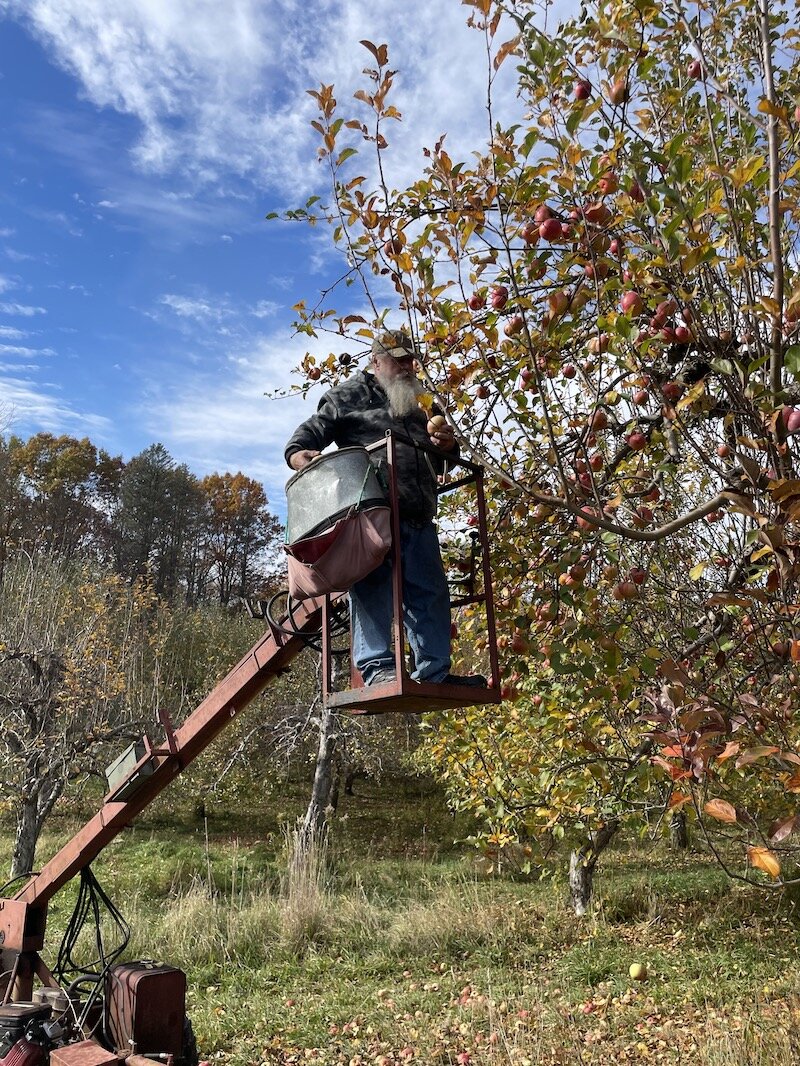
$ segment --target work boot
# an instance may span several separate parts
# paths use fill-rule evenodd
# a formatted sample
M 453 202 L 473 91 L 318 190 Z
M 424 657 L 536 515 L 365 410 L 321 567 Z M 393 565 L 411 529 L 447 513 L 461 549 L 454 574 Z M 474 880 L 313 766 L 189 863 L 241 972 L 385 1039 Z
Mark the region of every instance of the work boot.
M 458 686 L 471 687 L 480 687 L 484 688 L 488 687 L 487 679 L 482 675 L 456 675 L 448 673 L 440 683 Z
M 396 682 L 396 673 L 394 669 L 388 668 L 383 668 L 376 671 L 367 682 L 368 686 L 384 685 Z

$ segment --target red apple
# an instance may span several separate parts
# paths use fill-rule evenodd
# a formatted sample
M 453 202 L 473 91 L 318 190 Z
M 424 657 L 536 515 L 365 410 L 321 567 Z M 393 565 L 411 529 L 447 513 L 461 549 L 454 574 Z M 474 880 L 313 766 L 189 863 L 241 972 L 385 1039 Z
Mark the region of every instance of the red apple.
M 618 255 L 622 254 L 623 250 L 623 242 L 618 238 L 614 238 L 611 242 L 609 247 L 609 251 L 614 255 Z
M 607 90 L 607 96 L 610 103 L 616 106 L 627 101 L 629 95 L 627 81 L 624 77 L 618 79 L 609 86 Z
M 568 364 L 562 368 L 562 376 L 567 379 L 571 379 L 575 377 L 577 372 L 575 366 L 571 364 Z
M 559 220 L 551 217 L 545 219 L 539 226 L 538 232 L 541 239 L 550 243 L 559 240 L 562 236 L 562 226 Z
M 402 253 L 403 247 L 403 241 L 399 238 L 392 238 L 385 243 L 383 247 L 384 253 L 389 256 L 396 256 Z
M 689 77 L 695 80 L 699 79 L 702 75 L 702 65 L 699 59 L 694 59 L 687 65 L 687 73 Z
M 676 341 L 681 344 L 686 344 L 690 343 L 692 336 L 691 332 L 687 326 L 683 325 L 678 325 L 674 331 Z
M 506 305 L 509 295 L 508 288 L 503 285 L 498 285 L 490 292 L 490 303 L 492 307 L 497 310 L 502 309 Z
M 633 396 L 633 403 L 639 406 L 644 406 L 650 401 L 650 395 L 648 391 L 643 389 L 640 389 L 635 392 Z
M 728 458 L 732 453 L 731 447 L 727 444 L 724 443 L 717 446 L 717 455 L 721 458 Z
M 568 308 L 570 304 L 570 298 L 568 293 L 564 290 L 558 290 L 549 294 L 548 301 L 552 317 L 557 317 L 563 314 Z
M 585 101 L 591 96 L 591 83 L 585 79 L 579 79 L 575 84 L 574 93 L 575 100 Z
M 663 383 L 661 389 L 665 399 L 672 403 L 677 402 L 683 394 L 684 388 L 683 382 L 675 381 Z
M 611 171 L 607 171 L 598 182 L 598 188 L 602 195 L 609 195 L 617 191 L 618 187 L 618 180 L 616 175 Z
M 516 314 L 508 321 L 504 329 L 505 335 L 509 337 L 514 336 L 520 333 L 524 327 L 524 320 L 521 314 Z
M 612 597 L 618 601 L 623 601 L 632 599 L 637 596 L 637 587 L 635 583 L 629 580 L 618 582 L 612 589 Z
M 642 568 L 637 566 L 637 567 L 632 568 L 629 574 L 629 579 L 637 585 L 642 586 L 647 579 L 647 572 Z
M 602 226 L 606 225 L 612 217 L 612 213 L 608 207 L 601 201 L 597 201 L 586 205 L 584 209 L 584 217 L 586 221 L 593 225 Z
M 534 214 L 534 221 L 539 224 L 552 217 L 552 211 L 547 204 L 541 204 L 536 210 Z
M 639 315 L 643 309 L 644 303 L 641 296 L 634 290 L 627 290 L 623 295 L 620 301 L 620 306 L 623 313 L 628 314 L 634 317 Z
M 590 456 L 589 464 L 592 470 L 596 472 L 602 469 L 604 464 L 604 456 L 599 452 L 595 452 Z
M 638 181 L 635 179 L 631 181 L 628 187 L 628 194 L 633 201 L 641 204 L 645 199 L 644 192 Z
M 588 341 L 587 348 L 590 353 L 595 355 L 604 353 L 608 350 L 610 342 L 610 336 L 606 332 L 601 334 L 592 336 Z
M 606 413 L 602 408 L 597 408 L 592 414 L 589 421 L 589 427 L 591 431 L 595 433 L 600 432 L 606 429 L 608 425 L 608 417 Z
M 593 523 L 586 518 L 580 516 L 594 516 L 595 512 L 592 508 L 584 507 L 583 506 L 577 519 L 577 525 L 579 529 L 586 530 L 590 530 L 596 528 Z
M 534 245 L 537 243 L 539 235 L 538 227 L 532 220 L 525 223 L 520 232 L 523 240 L 529 246 Z
M 637 430 L 631 433 L 627 438 L 628 446 L 634 451 L 641 451 L 647 448 L 648 442 L 647 438 L 643 432 Z
M 486 300 L 484 295 L 478 292 L 474 292 L 469 296 L 467 303 L 471 311 L 478 311 L 484 308 L 486 303 Z

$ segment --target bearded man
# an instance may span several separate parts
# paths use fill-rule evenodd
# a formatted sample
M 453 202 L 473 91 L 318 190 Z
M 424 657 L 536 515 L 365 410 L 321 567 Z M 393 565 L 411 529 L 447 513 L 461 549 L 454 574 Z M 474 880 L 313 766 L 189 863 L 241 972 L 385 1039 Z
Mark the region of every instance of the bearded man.
M 423 386 L 414 373 L 420 354 L 403 331 L 390 331 L 372 341 L 369 371 L 360 372 L 323 395 L 316 413 L 299 426 L 284 449 L 287 463 L 295 472 L 303 468 L 333 442 L 339 447 L 366 446 L 382 439 L 388 431 L 457 455 L 456 440 L 451 426 L 444 424 L 428 435 L 428 418 L 417 402 Z M 428 453 L 398 440 L 396 451 L 396 473 L 398 486 L 404 622 L 414 658 L 412 680 L 485 687 L 487 681 L 479 675 L 458 676 L 450 673 L 450 597 L 434 522 L 437 504 L 437 476 L 443 465 Z M 353 659 L 367 685 L 395 682 L 395 658 L 391 646 L 393 609 L 391 560 L 389 556 L 378 568 L 350 589 Z

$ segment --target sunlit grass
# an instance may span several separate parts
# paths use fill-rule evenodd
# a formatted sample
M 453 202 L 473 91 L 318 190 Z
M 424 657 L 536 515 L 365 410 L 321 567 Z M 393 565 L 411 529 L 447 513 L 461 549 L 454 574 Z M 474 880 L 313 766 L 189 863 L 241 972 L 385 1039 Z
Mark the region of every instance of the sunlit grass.
M 794 964 L 798 943 L 794 912 L 773 897 L 765 900 L 728 881 L 709 857 L 697 852 L 677 856 L 664 846 L 621 844 L 602 857 L 591 915 L 578 921 L 568 908 L 563 872 L 527 880 L 485 877 L 470 850 L 453 847 L 450 817 L 427 796 L 424 822 L 415 796 L 384 804 L 380 786 L 363 784 L 360 797 L 349 800 L 327 843 L 318 840 L 303 858 L 293 858 L 293 835 L 239 821 L 241 836 L 197 820 L 149 821 L 120 836 L 94 864 L 95 872 L 131 922 L 133 933 L 127 956 L 159 959 L 182 967 L 189 975 L 189 1007 L 203 1056 L 224 1066 L 295 1062 L 455 1064 L 458 1059 L 488 1066 L 643 1061 L 738 1066 L 796 1062 L 800 988 Z M 53 956 L 74 895 L 69 889 L 53 902 L 46 959 Z M 445 833 L 438 846 L 426 827 L 424 848 L 403 833 L 419 834 L 421 824 Z M 627 971 L 634 960 L 645 964 L 650 974 L 645 982 L 632 982 Z M 69 836 L 64 824 L 42 844 L 44 853 Z M 285 804 L 287 826 L 297 814 Z

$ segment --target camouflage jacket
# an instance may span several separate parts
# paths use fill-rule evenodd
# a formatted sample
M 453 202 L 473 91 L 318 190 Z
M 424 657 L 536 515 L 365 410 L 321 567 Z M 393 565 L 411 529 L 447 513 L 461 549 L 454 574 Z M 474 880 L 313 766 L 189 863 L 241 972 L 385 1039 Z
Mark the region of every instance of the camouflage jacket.
M 400 419 L 390 413 L 387 395 L 374 376 L 367 372 L 359 372 L 329 391 L 321 398 L 316 413 L 301 424 L 292 436 L 285 449 L 286 462 L 297 451 L 308 449 L 322 451 L 333 442 L 339 447 L 366 446 L 382 439 L 389 430 L 424 444 L 431 444 L 426 428 L 427 416 L 420 408 Z M 424 523 L 431 521 L 436 513 L 436 475 L 442 470 L 442 462 L 437 458 L 400 441 L 396 445 L 400 515 L 406 521 Z M 373 463 L 380 468 L 386 461 L 385 450 L 372 452 Z

